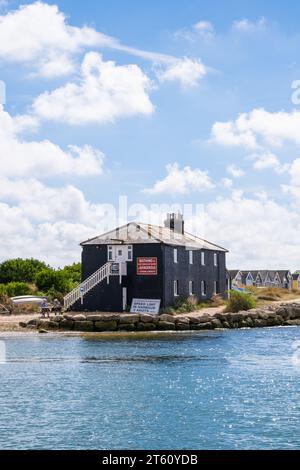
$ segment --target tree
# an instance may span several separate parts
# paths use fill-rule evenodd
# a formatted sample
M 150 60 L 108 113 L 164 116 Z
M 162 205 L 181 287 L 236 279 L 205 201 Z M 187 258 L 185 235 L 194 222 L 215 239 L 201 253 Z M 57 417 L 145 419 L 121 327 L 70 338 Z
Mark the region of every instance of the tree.
M 71 280 L 73 284 L 74 283 L 77 284 L 81 282 L 81 263 L 73 263 L 75 264 L 65 266 L 61 271 L 62 272 L 63 272 L 65 276 Z
M 0 282 L 5 284 L 11 282 L 26 282 L 31 283 L 34 281 L 37 274 L 39 272 L 47 267 L 45 263 L 35 259 L 21 259 L 19 258 L 6 261 L 0 264 Z
M 62 271 L 56 271 L 51 268 L 46 268 L 41 271 L 36 275 L 35 282 L 38 289 L 44 292 L 48 291 L 53 290 L 63 293 L 65 293 L 72 289 L 70 278 L 66 276 L 66 274 Z

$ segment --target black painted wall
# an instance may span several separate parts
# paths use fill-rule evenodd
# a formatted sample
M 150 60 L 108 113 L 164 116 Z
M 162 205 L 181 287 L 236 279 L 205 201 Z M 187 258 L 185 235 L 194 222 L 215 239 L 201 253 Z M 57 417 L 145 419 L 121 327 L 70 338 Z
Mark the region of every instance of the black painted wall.
M 105 280 L 93 289 L 85 296 L 83 305 L 78 301 L 75 307 L 76 310 L 101 311 L 122 311 L 122 287 L 127 287 L 127 304 L 131 305 L 132 298 L 144 298 L 161 299 L 161 307 L 173 306 L 176 299 L 174 295 L 174 280 L 178 280 L 180 297 L 189 297 L 189 280 L 194 280 L 194 295 L 200 300 L 209 300 L 213 294 L 213 282 L 218 281 L 220 294 L 225 296 L 226 284 L 225 252 L 218 252 L 218 266 L 214 267 L 214 252 L 205 249 L 205 266 L 201 266 L 201 250 L 193 250 L 193 264 L 189 265 L 189 252 L 183 247 L 177 247 L 178 253 L 178 263 L 174 263 L 174 247 L 157 243 L 133 245 L 133 261 L 127 263 L 127 276 L 123 276 L 121 286 L 118 276 L 111 276 L 109 285 Z M 82 259 L 82 279 L 84 280 L 92 274 L 107 262 L 107 245 L 91 246 L 83 246 Z M 137 275 L 137 257 L 157 257 L 158 263 L 158 276 Z M 205 297 L 201 297 L 201 280 L 206 281 L 207 293 Z
M 178 291 L 179 297 L 189 297 L 189 281 L 194 281 L 194 295 L 201 301 L 209 300 L 213 295 L 214 281 L 219 282 L 219 293 L 225 297 L 226 287 L 226 279 L 225 252 L 215 252 L 208 250 L 193 250 L 193 264 L 189 264 L 189 251 L 184 247 L 177 247 L 178 257 L 178 263 L 174 263 L 174 247 L 170 246 L 164 246 L 164 262 L 165 268 L 164 291 L 164 302 L 165 306 L 174 305 L 174 280 L 178 280 Z M 206 296 L 201 296 L 201 281 L 206 281 Z M 201 266 L 201 251 L 205 251 L 205 266 Z M 214 267 L 214 253 L 218 253 L 218 266 Z

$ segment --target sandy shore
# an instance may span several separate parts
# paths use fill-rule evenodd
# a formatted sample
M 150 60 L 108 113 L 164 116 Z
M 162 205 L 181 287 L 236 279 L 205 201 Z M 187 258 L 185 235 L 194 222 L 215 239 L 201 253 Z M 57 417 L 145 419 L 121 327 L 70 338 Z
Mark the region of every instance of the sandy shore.
M 41 316 L 38 314 L 28 314 L 24 315 L 9 315 L 11 316 L 4 315 L 0 315 L 0 332 L 17 332 L 19 331 L 23 333 L 27 330 L 19 326 L 20 321 L 21 322 L 27 322 L 34 318 L 38 318 Z M 26 331 L 30 332 L 30 329 Z

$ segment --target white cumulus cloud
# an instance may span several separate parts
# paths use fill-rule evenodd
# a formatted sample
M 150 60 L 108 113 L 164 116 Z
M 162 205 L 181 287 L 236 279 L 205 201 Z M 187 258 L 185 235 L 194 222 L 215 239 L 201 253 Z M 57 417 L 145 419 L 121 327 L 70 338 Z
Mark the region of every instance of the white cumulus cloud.
M 100 124 L 113 121 L 117 118 L 138 115 L 149 115 L 153 113 L 154 107 L 151 102 L 148 93 L 151 88 L 151 83 L 149 79 L 137 65 L 126 65 L 118 66 L 112 61 L 103 61 L 101 55 L 95 52 L 86 53 L 81 69 L 81 78 L 77 83 L 71 82 L 51 92 L 46 92 L 36 98 L 33 104 L 33 113 L 41 119 L 59 121 L 74 125 L 93 123 Z
M 300 144 L 300 135 L 299 131 L 300 121 L 300 111 L 294 110 L 290 112 L 278 111 L 280 112 L 269 112 L 261 108 L 257 108 L 248 113 L 243 113 L 239 115 L 235 121 L 217 122 L 212 126 L 212 141 L 221 145 L 231 147 L 245 147 L 251 149 L 258 149 L 265 145 L 278 147 L 287 142 L 291 142 L 296 144 Z
M 200 59 L 195 59 L 186 58 L 180 59 L 174 61 L 169 65 L 162 67 L 156 69 L 158 78 L 162 82 L 168 82 L 179 81 L 183 87 L 190 87 L 197 86 L 199 82 L 207 73 L 207 69 Z
M 233 164 L 232 164 L 227 167 L 227 172 L 234 178 L 238 178 L 242 177 L 245 173 L 242 169 Z
M 72 175 L 84 176 L 101 174 L 103 170 L 103 163 L 104 157 L 103 153 L 87 145 L 82 147 L 74 146 L 69 146 L 66 152 L 59 146 L 48 140 L 38 141 L 28 141 L 21 138 L 17 133 L 18 127 L 15 123 L 14 119 L 0 106 L 0 155 L 1 177 L 32 177 L 43 178 L 58 175 Z
M 156 182 L 152 188 L 145 189 L 144 192 L 151 194 L 188 194 L 189 192 L 196 191 L 200 192 L 212 189 L 214 185 L 207 171 L 204 171 L 197 168 L 193 169 L 187 166 L 181 169 L 177 163 L 167 165 L 166 169 L 167 171 L 167 176 L 163 179 Z

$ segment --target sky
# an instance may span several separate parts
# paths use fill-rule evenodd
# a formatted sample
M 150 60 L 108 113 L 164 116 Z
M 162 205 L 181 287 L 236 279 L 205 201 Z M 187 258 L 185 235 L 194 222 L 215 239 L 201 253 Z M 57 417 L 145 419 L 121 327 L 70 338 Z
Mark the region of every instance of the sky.
M 56 267 L 78 261 L 81 255 L 80 242 L 130 220 L 161 224 L 167 211 L 184 211 L 187 230 L 228 249 L 227 266 L 233 269 L 300 269 L 300 96 L 299 25 L 300 3 L 295 1 L 227 1 L 224 9 L 224 1 L 174 0 L 157 1 L 115 0 L 55 1 L 41 2 L 0 0 L 0 140 L 0 261 L 16 257 L 37 257 Z

